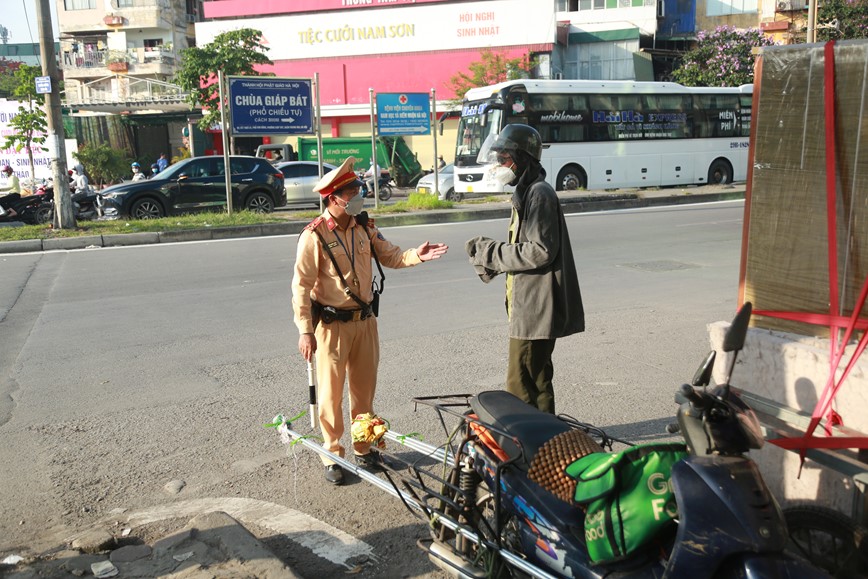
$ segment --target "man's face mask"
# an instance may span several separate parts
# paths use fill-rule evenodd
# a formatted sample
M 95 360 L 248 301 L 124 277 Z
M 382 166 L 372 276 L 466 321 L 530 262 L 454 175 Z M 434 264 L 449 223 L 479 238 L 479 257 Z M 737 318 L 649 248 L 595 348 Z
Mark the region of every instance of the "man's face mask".
M 517 176 L 515 172 L 515 164 L 510 155 L 503 153 L 498 153 L 494 164 L 488 166 L 487 171 L 488 178 L 503 185 L 508 185 L 514 181 Z

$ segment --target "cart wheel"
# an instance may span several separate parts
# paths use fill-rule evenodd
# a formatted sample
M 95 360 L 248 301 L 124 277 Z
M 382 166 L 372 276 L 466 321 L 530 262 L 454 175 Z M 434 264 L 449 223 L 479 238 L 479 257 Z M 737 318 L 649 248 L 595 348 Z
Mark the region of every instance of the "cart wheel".
M 868 545 L 865 541 L 868 531 L 840 512 L 824 507 L 807 505 L 787 508 L 783 510 L 788 529 L 789 539 L 786 550 L 791 554 L 806 559 L 814 565 L 826 571 L 836 578 L 856 578 L 868 576 Z

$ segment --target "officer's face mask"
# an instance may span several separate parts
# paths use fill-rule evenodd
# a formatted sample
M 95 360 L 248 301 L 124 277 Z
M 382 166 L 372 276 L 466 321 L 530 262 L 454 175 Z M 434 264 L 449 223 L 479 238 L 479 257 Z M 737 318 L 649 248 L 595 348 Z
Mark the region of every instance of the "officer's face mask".
M 359 215 L 363 209 L 364 200 L 358 192 L 353 198 L 348 201 L 344 201 L 341 197 L 335 197 L 339 204 L 349 216 L 354 216 Z

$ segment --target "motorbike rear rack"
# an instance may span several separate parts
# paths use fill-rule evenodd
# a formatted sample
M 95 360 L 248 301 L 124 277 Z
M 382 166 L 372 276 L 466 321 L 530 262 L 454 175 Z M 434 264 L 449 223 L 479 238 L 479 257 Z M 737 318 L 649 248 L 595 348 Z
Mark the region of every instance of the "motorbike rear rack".
M 442 509 L 433 508 L 430 502 L 443 500 L 454 508 L 458 507 L 453 499 L 433 490 L 430 481 L 435 481 L 450 487 L 450 482 L 419 465 L 425 461 L 432 459 L 454 471 L 457 456 L 459 461 L 461 455 L 450 448 L 436 447 L 410 436 L 391 431 L 385 434 L 386 439 L 422 455 L 420 459 L 410 462 L 394 453 L 382 452 L 390 461 L 402 464 L 408 474 L 402 473 L 388 464 L 384 465 L 384 479 L 325 449 L 307 436 L 292 430 L 292 424 L 284 421 L 277 429 L 286 443 L 294 441 L 327 458 L 367 482 L 401 500 L 411 513 L 430 524 L 436 522 L 464 540 L 480 546 L 487 551 L 494 552 L 506 563 L 533 577 L 541 579 L 557 579 L 557 577 L 539 568 L 506 549 L 501 549 L 499 544 L 481 535 L 473 528 Z M 457 555 L 453 554 L 453 561 L 447 554 L 435 552 L 421 540 L 419 547 L 465 576 L 472 577 L 454 563 Z M 496 512 L 499 512 L 499 496 L 495 500 Z M 453 484 L 450 489 L 461 491 Z M 450 411 L 458 417 L 462 415 Z

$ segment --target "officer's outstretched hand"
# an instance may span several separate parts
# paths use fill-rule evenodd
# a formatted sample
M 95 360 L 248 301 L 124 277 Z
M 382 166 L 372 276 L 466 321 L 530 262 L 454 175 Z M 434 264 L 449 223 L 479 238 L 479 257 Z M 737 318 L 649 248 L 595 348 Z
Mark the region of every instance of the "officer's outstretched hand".
M 304 333 L 299 336 L 298 348 L 300 353 L 307 362 L 311 362 L 316 351 L 317 347 L 317 342 L 313 333 Z
M 416 249 L 416 253 L 423 262 L 439 258 L 448 251 L 448 245 L 440 243 L 432 244 L 426 241 Z

